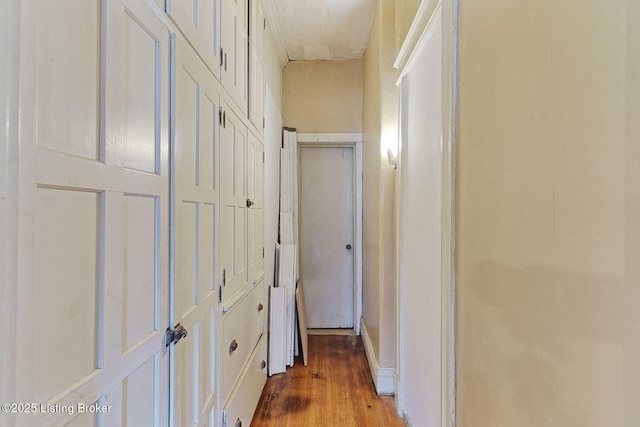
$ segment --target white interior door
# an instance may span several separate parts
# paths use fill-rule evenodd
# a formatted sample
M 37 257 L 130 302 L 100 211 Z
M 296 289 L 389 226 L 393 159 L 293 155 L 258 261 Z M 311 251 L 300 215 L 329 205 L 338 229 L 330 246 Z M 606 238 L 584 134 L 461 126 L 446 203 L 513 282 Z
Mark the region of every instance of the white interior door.
M 300 146 L 300 276 L 304 286 L 306 308 L 309 328 L 354 328 L 354 322 L 354 151 L 353 147 L 323 147 Z
M 16 340 L 16 401 L 37 403 L 36 414 L 14 414 L 16 426 L 74 425 L 166 426 L 168 421 L 168 352 L 164 345 L 164 331 L 168 322 L 168 115 L 169 33 L 162 21 L 140 0 L 67 0 L 52 2 L 22 1 L 20 85 L 21 130 L 20 141 L 19 246 L 18 326 L 13 336 Z M 87 410 L 97 404 L 105 410 L 98 412 Z
M 187 329 L 188 336 L 176 344 L 174 352 L 175 392 L 174 400 L 175 406 L 173 421 L 175 426 L 214 426 L 217 395 L 215 385 L 217 359 L 215 351 L 218 334 L 218 285 L 220 278 L 218 267 L 219 169 L 219 153 L 220 89 L 210 71 L 182 37 L 178 35 L 176 42 L 175 73 L 175 139 L 174 143 L 175 197 L 175 285 L 174 312 L 175 322 Z

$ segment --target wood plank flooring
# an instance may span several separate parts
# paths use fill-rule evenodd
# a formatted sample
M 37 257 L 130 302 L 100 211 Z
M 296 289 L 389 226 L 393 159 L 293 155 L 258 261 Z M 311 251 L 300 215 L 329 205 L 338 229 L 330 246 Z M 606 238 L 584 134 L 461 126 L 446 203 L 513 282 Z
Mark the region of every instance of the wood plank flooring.
M 360 336 L 326 336 L 310 335 L 309 340 L 309 364 L 305 368 L 300 357 L 296 359 L 294 367 L 288 368 L 286 373 L 276 375 L 269 378 L 263 392 L 252 422 L 251 427 L 315 427 L 338 426 L 361 427 L 406 426 L 404 419 L 398 418 L 392 397 L 377 397 L 371 378 L 362 342 Z

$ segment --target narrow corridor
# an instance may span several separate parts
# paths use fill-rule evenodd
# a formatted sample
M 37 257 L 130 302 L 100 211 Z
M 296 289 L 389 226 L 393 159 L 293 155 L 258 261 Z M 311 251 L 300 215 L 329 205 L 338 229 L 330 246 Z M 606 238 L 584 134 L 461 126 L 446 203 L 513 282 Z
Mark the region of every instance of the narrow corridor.
M 296 358 L 295 366 L 288 369 L 286 373 L 273 376 L 268 379 L 257 408 L 251 426 L 255 427 L 344 426 L 362 427 L 389 426 L 405 426 L 405 422 L 397 416 L 392 397 L 376 395 L 369 370 L 361 338 L 357 336 L 330 336 L 310 335 L 309 340 L 309 365 L 304 367 L 301 357 Z

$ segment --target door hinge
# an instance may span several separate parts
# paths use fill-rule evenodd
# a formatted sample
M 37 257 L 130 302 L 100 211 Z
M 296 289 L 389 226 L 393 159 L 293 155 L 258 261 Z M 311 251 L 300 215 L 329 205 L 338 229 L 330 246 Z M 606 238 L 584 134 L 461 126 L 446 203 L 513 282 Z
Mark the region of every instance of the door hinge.
M 167 327 L 165 334 L 165 346 L 168 347 L 172 343 L 176 344 L 183 338 L 187 337 L 188 333 L 186 329 L 179 323 L 172 329 Z
M 263 163 L 265 163 L 265 154 L 264 151 L 262 156 L 263 158 Z
M 219 125 L 222 125 L 222 107 L 219 107 Z
M 218 289 L 218 295 L 219 303 L 223 302 L 222 301 L 222 286 L 219 286 Z
M 223 269 L 222 278 L 222 285 L 223 287 L 226 286 L 226 269 Z
M 263 17 L 263 29 L 267 30 L 266 29 L 266 17 Z
M 265 249 L 263 246 L 262 251 L 262 258 L 266 257 L 265 256 Z
M 263 116 L 262 126 L 263 130 L 265 127 L 265 119 Z
M 222 116 L 222 124 L 225 129 L 226 129 L 226 110 L 224 110 Z

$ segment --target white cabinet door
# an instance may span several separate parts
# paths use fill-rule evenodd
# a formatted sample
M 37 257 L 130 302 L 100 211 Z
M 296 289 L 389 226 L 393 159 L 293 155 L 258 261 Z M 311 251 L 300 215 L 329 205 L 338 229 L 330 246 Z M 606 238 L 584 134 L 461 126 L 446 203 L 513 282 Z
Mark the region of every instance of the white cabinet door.
M 249 112 L 249 117 L 254 126 L 258 129 L 259 133 L 263 135 L 264 119 L 264 110 L 265 82 L 261 64 L 260 65 L 259 57 L 255 51 L 251 52 L 250 81 Z
M 221 57 L 220 56 L 221 18 L 220 14 L 221 10 L 220 5 L 221 0 L 166 0 L 166 12 L 193 46 L 198 52 L 214 75 L 219 78 L 220 74 Z
M 65 0 L 54 2 L 22 1 L 20 96 L 21 114 L 19 196 L 19 273 L 16 343 L 16 397 L 18 402 L 35 402 L 38 414 L 14 414 L 16 426 L 83 425 L 165 426 L 168 421 L 168 351 L 164 345 L 164 333 L 168 320 L 168 112 L 169 36 L 167 28 L 143 1 Z M 97 404 L 107 412 L 89 412 L 88 408 Z
M 242 112 L 246 113 L 248 98 L 247 75 L 248 52 L 247 9 L 247 0 L 222 0 L 222 32 L 221 41 L 222 51 L 221 82 L 231 96 Z
M 174 426 L 194 426 L 213 425 L 215 419 L 216 399 L 216 344 L 218 333 L 218 284 L 221 277 L 218 268 L 219 226 L 219 151 L 220 89 L 205 65 L 179 34 L 176 38 L 175 73 L 175 136 L 173 144 L 175 179 L 174 185 L 175 193 L 175 288 L 174 307 L 175 321 L 188 330 L 188 336 L 176 344 L 174 352 L 175 390 Z
M 253 135 L 249 132 L 248 136 L 247 153 L 247 197 L 250 205 L 247 211 L 247 227 L 248 241 L 247 245 L 248 257 L 248 273 L 250 279 L 258 273 L 263 270 L 264 250 L 264 207 L 263 168 L 264 164 L 263 149 L 263 144 Z
M 263 133 L 265 83 L 262 66 L 263 60 L 263 55 L 264 35 L 266 28 L 266 22 L 261 0 L 251 0 L 251 20 L 249 64 L 249 117 L 251 121 L 261 134 Z
M 262 4 L 262 0 L 251 0 L 249 5 L 250 9 L 250 48 L 257 53 L 260 63 L 262 63 L 264 46 L 264 35 L 266 31 L 266 16 Z
M 246 128 L 237 116 L 223 103 L 224 118 L 221 133 L 220 164 L 221 176 L 221 243 L 222 247 L 221 256 L 221 266 L 224 276 L 222 294 L 223 302 L 227 300 L 242 288 L 248 279 L 247 272 L 247 219 L 246 164 L 246 145 L 247 133 Z

